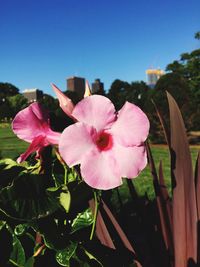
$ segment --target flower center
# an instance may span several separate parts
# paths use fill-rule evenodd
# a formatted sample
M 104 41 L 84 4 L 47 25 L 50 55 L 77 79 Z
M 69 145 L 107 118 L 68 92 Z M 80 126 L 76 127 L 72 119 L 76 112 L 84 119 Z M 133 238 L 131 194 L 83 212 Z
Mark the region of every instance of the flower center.
M 97 137 L 95 142 L 96 144 L 99 149 L 99 150 L 103 151 L 108 150 L 112 147 L 113 143 L 113 141 L 112 136 L 108 133 L 104 132 L 100 132 Z

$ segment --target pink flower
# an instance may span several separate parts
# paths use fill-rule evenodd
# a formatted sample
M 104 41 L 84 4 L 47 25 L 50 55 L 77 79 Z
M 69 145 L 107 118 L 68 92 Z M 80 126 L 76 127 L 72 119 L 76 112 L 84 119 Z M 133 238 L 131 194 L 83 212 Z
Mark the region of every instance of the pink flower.
M 36 151 L 40 153 L 42 148 L 51 144 L 58 144 L 61 133 L 55 132 L 50 129 L 48 113 L 37 103 L 34 103 L 22 110 L 16 115 L 12 123 L 12 127 L 13 131 L 19 138 L 31 143 L 26 152 L 22 154 L 18 159 L 18 163 L 20 163 L 26 159 L 31 153 Z
M 72 114 L 72 112 L 74 108 L 74 104 L 73 104 L 71 99 L 66 96 L 56 85 L 52 84 L 52 87 L 59 101 L 59 104 L 61 108 L 67 115 L 73 119 L 74 119 L 71 114 Z
M 146 151 L 144 144 L 149 132 L 149 120 L 139 107 L 133 104 L 126 102 L 120 111 L 116 113 L 114 106 L 108 98 L 98 95 L 93 95 L 85 98 L 76 105 L 72 111 L 72 115 L 78 122 L 66 128 L 62 134 L 59 143 L 59 151 L 65 162 L 71 167 L 80 163 L 81 174 L 85 182 L 93 188 L 102 189 L 112 189 L 122 184 L 122 177 L 133 178 L 137 176 L 147 163 Z
M 52 87 L 58 99 L 59 103 L 60 106 L 63 111 L 64 112 L 70 117 L 74 120 L 76 121 L 76 119 L 72 116 L 72 112 L 74 108 L 74 105 L 71 99 L 64 94 L 57 86 L 52 83 Z M 85 90 L 84 97 L 90 96 L 91 94 L 90 86 L 89 85 L 88 81 L 86 81 L 85 86 Z

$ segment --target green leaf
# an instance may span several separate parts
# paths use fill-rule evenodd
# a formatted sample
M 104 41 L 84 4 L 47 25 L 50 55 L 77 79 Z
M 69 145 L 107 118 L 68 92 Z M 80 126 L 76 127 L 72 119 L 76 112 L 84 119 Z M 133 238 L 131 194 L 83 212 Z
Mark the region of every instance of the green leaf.
M 9 260 L 10 254 L 12 250 L 12 244 L 13 240 L 12 235 L 8 229 L 8 228 L 5 223 L 4 225 L 0 225 L 2 226 L 0 230 L 0 246 L 1 250 L 0 257 L 0 262 L 2 267 L 5 266 L 6 266 L 7 261 Z
M 2 228 L 6 225 L 6 221 L 0 221 L 0 232 Z
M 6 159 L 1 159 L 0 162 L 0 169 L 8 169 L 14 166 L 19 166 L 19 164 L 17 164 L 17 162 L 9 158 L 4 158 Z
M 24 167 L 19 165 L 14 161 L 10 159 L 2 159 L 4 160 L 0 160 L 0 189 L 1 189 L 7 186 L 11 185 L 11 184 L 15 178 L 19 175 L 19 173 L 25 170 L 25 168 Z
M 62 185 L 63 184 L 64 184 L 65 169 L 63 165 L 57 160 L 55 160 L 52 164 L 52 175 L 55 182 L 55 185 L 58 187 Z
M 59 186 L 61 187 L 52 187 L 47 189 L 47 193 L 53 198 L 65 209 L 66 213 L 70 212 L 69 211 L 70 206 L 71 202 L 71 196 L 69 191 L 68 190 L 67 186 L 63 185 Z
M 76 181 L 78 176 L 77 173 L 74 169 L 75 168 L 72 168 L 68 170 L 67 175 L 67 179 L 68 183 L 75 181 Z
M 25 267 L 33 267 L 34 265 L 35 260 L 34 257 L 30 257 L 26 262 L 24 266 Z
M 71 194 L 71 208 L 72 210 L 76 210 L 78 212 L 82 212 L 84 211 L 89 200 L 93 198 L 93 189 L 86 184 L 85 182 L 81 181 L 74 181 L 76 182 L 72 182 L 68 183 L 68 187 Z
M 56 219 L 52 216 L 50 216 L 37 221 L 37 222 L 32 223 L 32 226 L 36 232 L 39 232 L 43 237 L 46 246 L 51 249 L 56 250 L 61 250 L 67 247 L 69 243 L 69 238 L 68 231 L 69 233 L 68 225 L 66 225 L 60 220 Z
M 49 181 L 49 177 L 43 174 L 39 175 L 27 173 L 22 172 L 13 182 L 11 185 L 4 188 L 0 191 L 0 209 L 5 212 L 7 216 L 18 219 L 25 220 L 29 220 L 41 218 L 45 217 L 51 214 L 59 208 L 56 202 L 46 193 L 46 189 L 48 186 Z
M 71 182 L 76 181 L 78 177 L 77 172 L 73 169 L 75 168 L 70 168 L 63 162 L 62 164 L 58 159 L 54 161 L 52 167 L 53 172 L 53 176 L 55 183 L 57 187 L 61 186 L 63 184 L 67 184 Z
M 56 255 L 56 261 L 62 266 L 68 266 L 66 267 L 70 266 L 70 260 L 72 256 L 73 256 L 75 252 L 77 247 L 77 243 L 75 242 L 71 242 L 69 246 L 66 248 L 57 252 Z
M 94 260 L 95 261 L 102 267 L 103 267 L 103 266 L 99 260 L 97 258 L 84 248 L 83 248 L 85 253 L 88 257 L 90 260 Z
M 21 243 L 18 238 L 14 235 L 13 236 L 13 248 L 12 252 L 10 256 L 10 261 L 14 264 L 15 264 L 20 267 L 24 267 L 25 263 L 25 253 Z
M 93 217 L 92 212 L 89 208 L 83 212 L 78 214 L 76 218 L 73 220 L 72 227 L 72 233 L 73 233 L 83 228 L 90 226 L 93 222 Z
M 70 205 L 71 199 L 69 191 L 65 192 L 62 192 L 60 195 L 60 199 L 59 197 L 60 203 L 64 208 L 67 213 L 69 212 Z
M 26 231 L 28 227 L 28 225 L 26 224 L 20 224 L 16 226 L 14 230 L 15 235 L 19 236 L 24 234 Z

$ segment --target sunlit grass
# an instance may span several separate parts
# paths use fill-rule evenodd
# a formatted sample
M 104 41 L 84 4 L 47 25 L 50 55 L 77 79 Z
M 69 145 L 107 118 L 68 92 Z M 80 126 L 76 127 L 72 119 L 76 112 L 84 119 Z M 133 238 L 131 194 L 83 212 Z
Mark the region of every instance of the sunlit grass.
M 15 134 L 12 131 L 10 124 L 0 124 L 0 157 L 3 158 L 12 158 L 14 159 L 18 157 L 21 153 L 25 151 L 25 150 L 28 146 L 28 143 L 25 142 L 17 138 Z

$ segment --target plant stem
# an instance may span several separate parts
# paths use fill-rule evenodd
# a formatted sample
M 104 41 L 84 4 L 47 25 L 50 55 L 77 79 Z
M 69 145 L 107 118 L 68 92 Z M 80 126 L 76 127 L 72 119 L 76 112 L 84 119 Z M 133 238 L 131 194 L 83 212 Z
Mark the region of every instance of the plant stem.
M 94 216 L 94 220 L 92 226 L 92 228 L 90 236 L 90 240 L 92 240 L 93 237 L 96 224 L 98 210 L 98 206 L 99 204 L 97 198 L 97 194 L 94 190 L 94 197 L 95 205 Z

